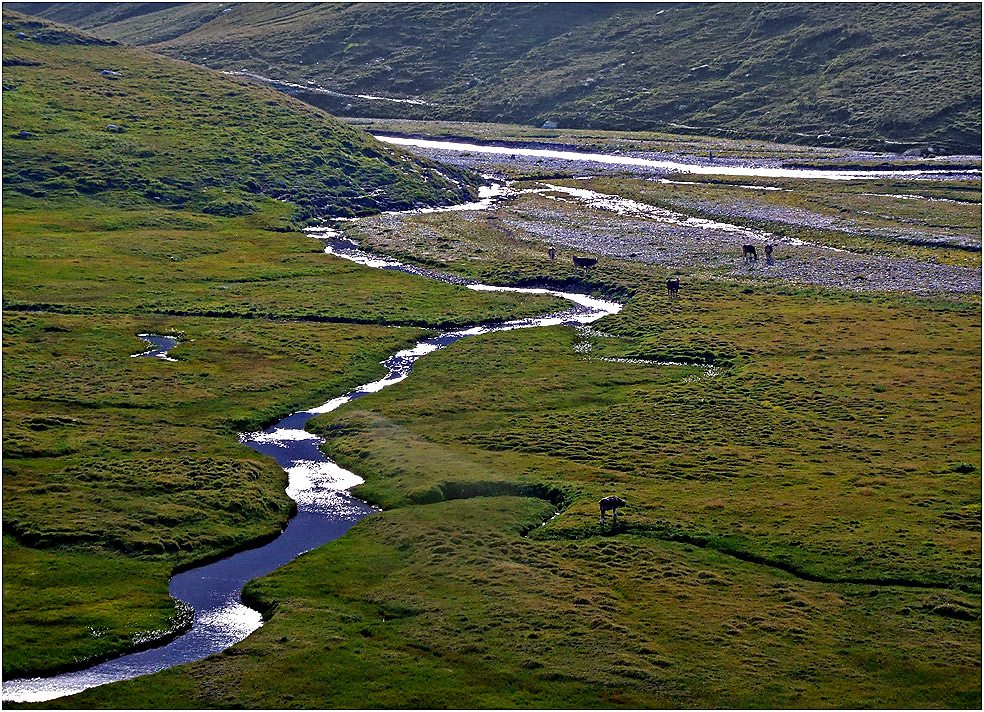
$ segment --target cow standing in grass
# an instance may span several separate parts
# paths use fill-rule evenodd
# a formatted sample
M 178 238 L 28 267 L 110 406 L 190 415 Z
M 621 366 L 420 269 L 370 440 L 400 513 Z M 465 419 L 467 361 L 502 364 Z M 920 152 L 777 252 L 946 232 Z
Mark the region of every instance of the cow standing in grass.
M 669 278 L 666 283 L 668 291 L 668 296 L 670 300 L 679 296 L 680 283 L 679 278 Z
M 599 500 L 601 516 L 600 523 L 604 523 L 605 517 L 605 513 L 610 510 L 612 513 L 613 521 L 617 521 L 617 508 L 626 506 L 626 501 L 616 496 L 610 496 Z
M 757 256 L 756 249 L 754 245 L 742 245 L 742 254 L 743 258 L 747 261 L 757 261 Z

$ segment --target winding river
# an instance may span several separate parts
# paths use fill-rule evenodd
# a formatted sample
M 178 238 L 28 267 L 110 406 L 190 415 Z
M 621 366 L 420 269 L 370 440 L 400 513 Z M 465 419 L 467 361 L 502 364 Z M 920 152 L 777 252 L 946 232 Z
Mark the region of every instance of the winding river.
M 192 627 L 159 647 L 129 654 L 81 670 L 43 678 L 22 678 L 2 683 L 3 702 L 39 702 L 73 694 L 89 688 L 157 672 L 173 666 L 202 659 L 236 644 L 263 625 L 260 613 L 242 604 L 241 590 L 248 581 L 271 572 L 305 552 L 342 536 L 352 525 L 377 510 L 347 492 L 363 480 L 330 460 L 318 449 L 323 440 L 303 429 L 309 419 L 408 378 L 417 359 L 467 337 L 515 329 L 560 325 L 581 326 L 618 312 L 621 305 L 582 294 L 542 289 L 501 287 L 474 283 L 365 252 L 331 228 L 312 228 L 307 232 L 325 244 L 325 252 L 373 268 L 402 271 L 462 285 L 475 290 L 546 294 L 567 299 L 572 307 L 556 314 L 443 332 L 385 359 L 386 375 L 316 407 L 291 414 L 266 430 L 240 435 L 243 444 L 275 459 L 288 475 L 287 494 L 297 502 L 297 513 L 274 541 L 173 576 L 168 590 L 184 609 L 194 608 Z M 935 177 L 933 171 L 836 171 L 689 163 L 569 151 L 507 147 L 377 136 L 381 141 L 406 146 L 452 151 L 527 156 L 652 168 L 670 172 L 721 175 L 845 180 L 892 177 Z M 652 207 L 576 189 L 549 185 L 549 189 L 616 212 L 630 214 L 653 213 Z M 502 186 L 483 189 L 477 202 L 411 212 L 483 209 L 508 191 Z M 175 337 L 140 334 L 153 348 L 135 355 L 174 361 L 166 352 L 178 343 Z M 664 220 L 694 220 L 685 216 L 661 215 Z M 720 229 L 742 230 L 734 226 L 713 226 Z
M 39 702 L 77 693 L 89 688 L 137 677 L 216 654 L 237 643 L 263 625 L 260 613 L 242 604 L 241 591 L 246 582 L 273 571 L 303 553 L 342 536 L 351 526 L 377 509 L 346 492 L 364 480 L 339 466 L 318 449 L 323 440 L 303 429 L 309 419 L 332 411 L 351 401 L 407 379 L 416 360 L 463 338 L 508 330 L 559 325 L 584 325 L 619 311 L 621 305 L 582 294 L 532 288 L 513 288 L 471 283 L 463 285 L 469 289 L 551 295 L 569 300 L 572 306 L 565 311 L 542 316 L 443 332 L 398 352 L 382 362 L 387 372 L 385 376 L 311 409 L 293 413 L 263 431 L 239 435 L 244 445 L 274 458 L 288 475 L 287 495 L 297 502 L 297 514 L 277 538 L 266 545 L 240 552 L 215 562 L 173 576 L 168 589 L 172 597 L 195 610 L 192 628 L 162 646 L 125 655 L 82 670 L 48 677 L 15 679 L 2 683 L 3 702 Z M 307 231 L 325 244 L 325 252 L 369 267 L 402 271 L 460 284 L 463 280 L 371 255 L 329 228 L 317 228 Z M 175 338 L 141 334 L 156 349 L 133 356 L 151 356 L 171 360 L 165 353 L 177 343 Z

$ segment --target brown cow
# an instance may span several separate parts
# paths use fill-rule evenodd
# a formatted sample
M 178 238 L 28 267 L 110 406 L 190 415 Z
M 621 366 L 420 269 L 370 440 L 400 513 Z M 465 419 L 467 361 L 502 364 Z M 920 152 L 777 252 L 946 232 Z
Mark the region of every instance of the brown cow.
M 552 262 L 555 258 L 556 254 L 556 250 L 552 245 L 548 250 L 549 257 Z
M 754 245 L 742 245 L 742 255 L 745 260 L 748 261 L 754 260 L 757 261 L 757 256 L 756 249 Z
M 771 263 L 773 260 L 773 245 L 767 244 L 765 247 L 765 256 L 768 263 Z
M 588 268 L 597 264 L 598 260 L 594 258 L 573 256 L 572 259 L 575 266 L 581 267 Z

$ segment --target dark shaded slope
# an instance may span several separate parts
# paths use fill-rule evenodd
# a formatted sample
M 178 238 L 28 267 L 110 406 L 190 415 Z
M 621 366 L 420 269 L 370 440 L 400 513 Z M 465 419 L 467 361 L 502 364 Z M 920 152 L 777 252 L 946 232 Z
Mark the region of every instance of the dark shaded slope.
M 277 92 L 144 51 L 96 40 L 73 30 L 4 13 L 4 108 L 3 177 L 6 190 L 33 196 L 121 191 L 169 205 L 184 206 L 226 216 L 251 212 L 251 196 L 265 195 L 297 204 L 300 217 L 325 214 L 344 215 L 419 204 L 454 202 L 469 194 L 471 178 L 463 172 L 437 165 L 384 145 L 364 133 L 341 124 L 320 111 Z
M 226 70 L 240 70 L 341 92 L 423 97 L 431 105 L 416 105 L 303 92 L 300 97 L 338 114 L 542 123 L 554 119 L 560 126 L 694 131 L 856 147 L 902 147 L 937 144 L 949 152 L 981 152 L 981 7 L 970 3 L 912 4 L 598 4 L 199 4 L 133 9 L 129 4 L 97 5 L 56 3 L 27 6 L 31 11 L 90 28 L 100 36 L 150 45 L 161 51 Z

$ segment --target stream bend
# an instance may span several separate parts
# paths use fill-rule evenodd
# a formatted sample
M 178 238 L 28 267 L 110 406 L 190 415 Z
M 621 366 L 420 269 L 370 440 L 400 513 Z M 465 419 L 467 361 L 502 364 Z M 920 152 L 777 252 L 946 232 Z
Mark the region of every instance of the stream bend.
M 577 293 L 534 288 L 503 287 L 465 282 L 464 286 L 473 290 L 547 294 L 566 299 L 573 305 L 567 310 L 548 315 L 443 332 L 383 360 L 387 375 L 313 408 L 291 414 L 264 431 L 240 434 L 241 443 L 275 459 L 288 475 L 287 495 L 297 502 L 297 513 L 278 537 L 265 545 L 239 552 L 218 561 L 177 574 L 170 580 L 169 593 L 187 610 L 188 605 L 195 610 L 191 628 L 160 647 L 124 655 L 78 671 L 46 677 L 16 679 L 2 683 L 3 702 L 39 702 L 77 693 L 89 688 L 157 672 L 176 665 L 197 661 L 235 645 L 263 625 L 260 613 L 242 604 L 241 591 L 246 582 L 275 570 L 305 552 L 341 537 L 351 526 L 377 509 L 349 494 L 347 490 L 363 482 L 359 476 L 337 465 L 318 448 L 323 439 L 303 429 L 307 421 L 319 414 L 328 413 L 353 400 L 395 384 L 408 377 L 416 360 L 466 337 L 517 329 L 561 325 L 576 326 L 590 323 L 622 309 L 620 304 Z M 325 243 L 325 252 L 370 267 L 402 271 L 458 284 L 463 280 L 367 253 L 330 228 L 313 228 L 308 233 Z M 172 637 L 173 633 L 159 631 L 159 637 Z

